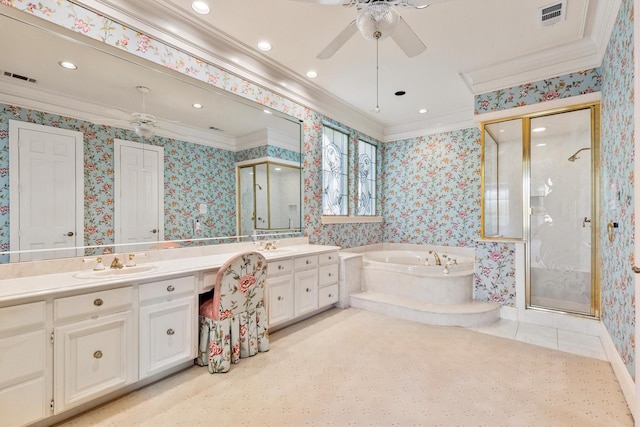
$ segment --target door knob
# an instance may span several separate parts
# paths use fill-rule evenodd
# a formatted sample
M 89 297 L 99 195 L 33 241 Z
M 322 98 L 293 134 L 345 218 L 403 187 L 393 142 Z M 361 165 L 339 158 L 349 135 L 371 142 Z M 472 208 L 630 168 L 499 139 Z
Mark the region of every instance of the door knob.
M 584 228 L 586 227 L 586 223 L 591 223 L 591 220 L 586 217 L 585 216 L 582 223 L 582 227 Z
M 155 234 L 159 231 L 156 229 L 154 229 L 150 231 L 154 234 Z
M 65 233 L 62 235 L 65 237 L 70 237 L 74 236 L 74 232 L 73 232 L 69 231 L 71 232 Z

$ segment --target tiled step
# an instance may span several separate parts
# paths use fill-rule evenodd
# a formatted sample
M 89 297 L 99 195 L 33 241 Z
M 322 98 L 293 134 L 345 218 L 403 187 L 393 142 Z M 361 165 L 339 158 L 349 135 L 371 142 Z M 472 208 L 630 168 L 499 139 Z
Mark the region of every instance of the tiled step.
M 353 307 L 421 323 L 446 326 L 477 327 L 486 326 L 496 322 L 500 317 L 500 305 L 495 303 L 478 301 L 473 301 L 468 303 L 447 305 L 422 303 L 409 298 L 387 294 L 368 291 L 350 295 L 350 305 Z

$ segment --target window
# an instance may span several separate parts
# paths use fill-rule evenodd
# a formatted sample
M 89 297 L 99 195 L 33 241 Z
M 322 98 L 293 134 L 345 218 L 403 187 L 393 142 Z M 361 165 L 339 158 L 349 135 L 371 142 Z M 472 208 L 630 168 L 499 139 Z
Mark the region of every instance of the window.
M 348 135 L 345 133 L 324 125 L 323 129 L 322 146 L 322 168 L 323 196 L 322 202 L 323 208 L 323 215 L 348 215 L 348 197 L 347 184 L 348 180 L 347 176 L 348 172 Z
M 377 147 L 373 144 L 359 139 L 358 146 L 358 198 L 357 215 L 376 215 L 376 175 L 377 161 L 376 163 Z

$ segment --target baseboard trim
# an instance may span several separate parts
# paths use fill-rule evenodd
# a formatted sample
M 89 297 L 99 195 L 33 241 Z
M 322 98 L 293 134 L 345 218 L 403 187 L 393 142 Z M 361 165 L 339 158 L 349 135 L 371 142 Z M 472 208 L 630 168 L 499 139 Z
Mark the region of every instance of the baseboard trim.
M 629 408 L 634 418 L 637 419 L 637 410 L 635 384 L 631 376 L 619 355 L 617 350 L 604 324 L 600 321 L 601 327 L 600 339 L 605 352 L 620 386 Z

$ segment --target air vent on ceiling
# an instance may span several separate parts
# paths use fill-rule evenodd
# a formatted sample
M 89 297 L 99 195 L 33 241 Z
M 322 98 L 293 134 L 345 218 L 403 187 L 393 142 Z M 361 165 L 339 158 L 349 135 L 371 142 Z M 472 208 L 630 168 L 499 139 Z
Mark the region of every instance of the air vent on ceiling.
M 538 9 L 538 28 L 554 25 L 555 24 L 564 21 L 566 16 L 566 0 L 562 0 L 542 7 Z
M 24 81 L 31 83 L 37 83 L 37 80 L 35 79 L 24 76 L 14 73 L 6 71 L 3 71 L 3 75 L 9 77 Z

